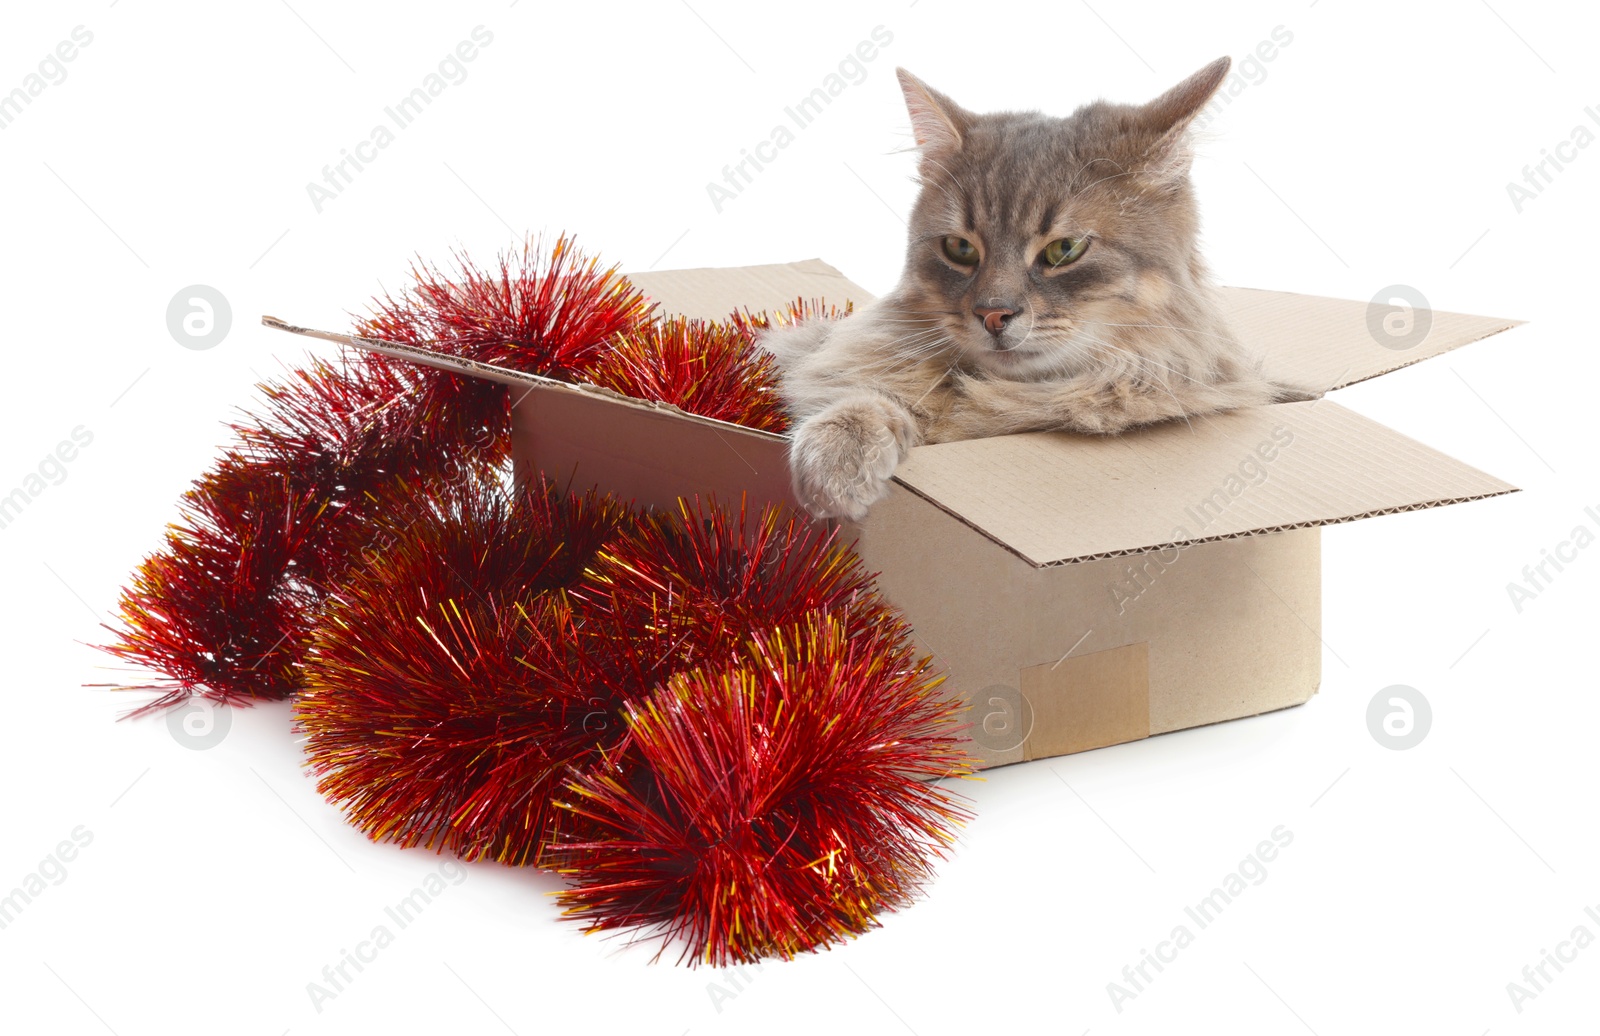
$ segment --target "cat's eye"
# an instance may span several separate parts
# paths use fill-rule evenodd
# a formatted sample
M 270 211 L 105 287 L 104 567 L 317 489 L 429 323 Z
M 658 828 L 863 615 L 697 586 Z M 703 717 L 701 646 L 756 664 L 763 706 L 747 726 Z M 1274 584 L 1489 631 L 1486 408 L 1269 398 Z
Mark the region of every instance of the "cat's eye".
M 967 239 L 956 236 L 945 236 L 942 241 L 942 247 L 944 254 L 951 262 L 964 266 L 976 266 L 980 262 L 978 251 L 975 245 Z
M 1068 264 L 1082 256 L 1088 245 L 1088 237 L 1058 239 L 1047 244 L 1040 257 L 1047 266 L 1056 267 Z

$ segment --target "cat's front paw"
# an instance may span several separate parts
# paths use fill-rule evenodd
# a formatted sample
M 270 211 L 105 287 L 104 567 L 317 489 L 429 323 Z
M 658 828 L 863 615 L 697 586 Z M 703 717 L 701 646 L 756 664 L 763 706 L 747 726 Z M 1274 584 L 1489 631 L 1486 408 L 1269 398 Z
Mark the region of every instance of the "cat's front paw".
M 858 521 L 865 517 L 869 506 L 888 494 L 887 482 L 907 450 L 916 440 L 917 431 L 913 417 L 887 398 L 838 402 L 798 425 L 789 454 L 795 492 L 802 505 L 817 517 L 842 517 Z

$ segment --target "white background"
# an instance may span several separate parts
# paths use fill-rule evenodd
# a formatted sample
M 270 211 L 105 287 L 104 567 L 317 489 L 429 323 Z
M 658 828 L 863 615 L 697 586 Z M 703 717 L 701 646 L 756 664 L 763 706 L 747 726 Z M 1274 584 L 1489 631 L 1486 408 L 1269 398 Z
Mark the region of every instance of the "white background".
M 0 494 L 15 488 L 80 424 L 94 440 L 1 536 L 7 690 L 0 893 L 24 881 L 79 824 L 93 840 L 0 935 L 0 1005 L 6 1031 L 79 1033 L 684 1032 L 1425 1033 L 1574 1033 L 1600 1009 L 1600 946 L 1591 946 L 1518 1012 L 1506 987 L 1600 909 L 1594 644 L 1600 550 L 1588 549 L 1518 613 L 1505 588 L 1600 509 L 1593 459 L 1597 146 L 1584 150 L 1518 213 L 1506 188 L 1600 106 L 1593 17 L 1568 4 L 1344 2 L 1203 4 L 902 2 L 761 6 L 716 0 L 561 7 L 548 4 L 123 3 L 14 4 L 0 32 L 0 93 L 11 90 L 80 24 L 94 40 L 0 135 L 5 374 Z M 1144 101 L 1220 54 L 1243 57 L 1281 25 L 1294 37 L 1208 132 L 1196 170 L 1209 257 L 1222 282 L 1369 300 L 1385 284 L 1412 284 L 1440 308 L 1529 319 L 1530 325 L 1338 394 L 1340 402 L 1525 488 L 1506 498 L 1334 527 L 1325 533 L 1325 681 L 1311 704 L 1285 712 L 989 774 L 971 788 L 978 816 L 922 901 L 846 947 L 735 976 L 648 962 L 650 953 L 557 922 L 551 875 L 475 865 L 319 1014 L 306 990 L 442 860 L 368 842 L 315 793 L 282 703 L 235 711 L 227 738 L 207 752 L 185 748 L 161 719 L 115 722 L 139 697 L 82 686 L 126 677 L 96 650 L 120 588 L 225 438 L 222 421 L 302 346 L 257 324 L 261 313 L 339 327 L 382 286 L 400 287 L 412 255 L 442 260 L 458 245 L 485 262 L 526 230 L 575 231 L 584 247 L 627 269 L 733 265 L 823 256 L 874 292 L 897 278 L 914 160 L 892 67 L 901 63 L 970 108 L 1068 110 L 1095 97 Z M 855 84 L 719 214 L 705 191 L 879 24 L 894 37 Z M 305 191 L 479 24 L 494 38 L 451 87 L 318 214 Z M 1120 1012 L 1106 990 L 1279 824 L 1294 838 L 1253 885 Z M 189 284 L 214 285 L 232 303 L 232 332 L 210 351 L 183 349 L 166 330 L 167 302 Z M 1415 686 L 1432 703 L 1433 728 L 1418 747 L 1395 752 L 1368 733 L 1367 703 L 1390 684 Z

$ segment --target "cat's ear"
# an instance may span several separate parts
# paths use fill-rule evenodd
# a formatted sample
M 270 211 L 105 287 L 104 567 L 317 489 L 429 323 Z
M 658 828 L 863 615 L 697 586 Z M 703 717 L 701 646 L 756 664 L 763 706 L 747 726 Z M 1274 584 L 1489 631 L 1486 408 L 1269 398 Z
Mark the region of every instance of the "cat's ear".
M 896 73 L 904 94 L 917 145 L 926 157 L 953 152 L 959 149 L 973 116 L 946 96 L 933 89 L 902 68 L 897 68 Z
M 1180 179 L 1187 174 L 1192 157 L 1188 141 L 1188 132 L 1192 122 L 1203 111 L 1225 79 L 1231 67 L 1231 58 L 1224 56 L 1212 62 L 1140 109 L 1140 119 L 1145 129 L 1152 137 L 1152 143 L 1146 153 L 1150 163 L 1149 171 L 1160 179 Z
M 1183 130 L 1203 109 L 1221 85 L 1231 66 L 1231 58 L 1224 56 L 1209 64 L 1160 96 L 1144 105 L 1141 111 L 1142 119 L 1150 130 L 1164 135 Z

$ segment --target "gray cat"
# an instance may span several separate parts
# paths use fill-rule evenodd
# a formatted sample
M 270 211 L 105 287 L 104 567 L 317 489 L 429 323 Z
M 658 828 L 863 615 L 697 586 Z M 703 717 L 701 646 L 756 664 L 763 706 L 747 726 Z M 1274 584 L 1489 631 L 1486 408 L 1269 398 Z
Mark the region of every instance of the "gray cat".
M 920 193 L 913 209 L 905 269 L 896 288 L 842 320 L 806 322 L 765 332 L 759 343 L 775 355 L 793 425 L 790 460 L 797 498 L 814 514 L 859 519 L 887 492 L 887 481 L 911 446 L 1050 428 L 1108 435 L 1136 425 L 1309 396 L 1267 380 L 1228 329 L 1197 248 L 1198 213 L 1189 177 L 1188 129 L 1226 76 L 1231 61 L 1221 58 L 1146 105 L 1091 103 L 1063 119 L 1036 113 L 973 114 L 901 69 L 899 73 L 920 155 Z

